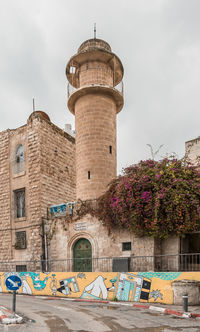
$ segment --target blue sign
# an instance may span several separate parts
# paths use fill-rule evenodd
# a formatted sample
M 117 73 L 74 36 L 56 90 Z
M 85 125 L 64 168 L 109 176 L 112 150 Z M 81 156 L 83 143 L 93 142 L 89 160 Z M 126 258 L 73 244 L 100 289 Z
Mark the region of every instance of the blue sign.
M 21 279 L 16 275 L 12 275 L 8 277 L 7 278 L 5 282 L 7 289 L 13 291 L 17 290 L 21 287 L 22 283 Z

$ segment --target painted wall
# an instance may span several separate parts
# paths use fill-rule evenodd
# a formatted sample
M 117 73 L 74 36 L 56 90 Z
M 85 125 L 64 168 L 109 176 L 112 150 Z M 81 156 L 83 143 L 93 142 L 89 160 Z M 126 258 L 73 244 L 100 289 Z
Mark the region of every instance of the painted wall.
M 126 273 L 104 272 L 106 273 L 94 272 L 87 273 L 79 272 L 48 272 L 44 273 L 36 272 L 0 272 L 0 292 L 9 292 L 5 284 L 6 278 L 12 275 L 16 275 L 21 278 L 22 284 L 19 290 L 19 294 L 40 295 L 56 296 L 89 299 L 111 300 L 115 298 L 122 301 L 147 302 L 156 302 L 168 304 L 173 304 L 173 297 L 172 282 L 176 280 L 182 280 L 184 279 L 200 281 L 200 272 L 133 272 Z

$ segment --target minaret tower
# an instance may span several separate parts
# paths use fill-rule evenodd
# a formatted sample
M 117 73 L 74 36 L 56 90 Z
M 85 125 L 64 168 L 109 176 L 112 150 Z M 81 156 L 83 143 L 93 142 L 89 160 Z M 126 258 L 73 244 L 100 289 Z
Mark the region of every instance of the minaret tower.
M 69 61 L 66 68 L 66 74 L 69 82 L 68 89 L 68 108 L 75 116 L 76 140 L 76 196 L 82 200 L 91 199 L 95 199 L 101 195 L 106 189 L 108 184 L 116 175 L 116 116 L 123 106 L 123 87 L 122 83 L 123 73 L 123 67 L 119 58 L 113 53 L 109 44 L 102 40 L 94 38 L 83 42 L 79 48 L 77 53 Z

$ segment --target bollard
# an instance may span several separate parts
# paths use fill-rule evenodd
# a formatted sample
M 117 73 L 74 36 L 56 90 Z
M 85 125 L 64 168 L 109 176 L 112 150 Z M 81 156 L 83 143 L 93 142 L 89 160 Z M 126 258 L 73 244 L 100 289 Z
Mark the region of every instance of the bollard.
M 184 312 L 188 312 L 188 295 L 186 292 L 182 297 L 183 303 L 182 301 L 183 305 L 183 310 Z

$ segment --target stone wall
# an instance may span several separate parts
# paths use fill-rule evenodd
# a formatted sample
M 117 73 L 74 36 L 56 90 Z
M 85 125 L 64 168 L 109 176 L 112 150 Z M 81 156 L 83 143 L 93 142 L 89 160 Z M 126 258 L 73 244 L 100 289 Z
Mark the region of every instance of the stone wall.
M 1 176 L 0 187 L 0 200 L 1 214 L 0 219 L 1 231 L 1 242 L 0 246 L 1 256 L 1 261 L 9 259 L 15 261 L 15 265 L 27 265 L 26 261 L 35 260 L 39 261 L 43 253 L 42 234 L 42 222 L 43 218 L 47 218 L 47 205 L 56 204 L 75 200 L 75 148 L 74 139 L 49 121 L 40 114 L 36 112 L 29 117 L 27 124 L 14 130 L 8 130 L 0 133 L 0 172 Z M 25 216 L 21 217 L 17 217 L 15 212 L 16 206 L 14 197 L 15 191 L 21 189 L 25 189 Z M 16 232 L 26 232 L 26 248 L 15 248 L 15 240 Z M 18 168 L 19 164 L 16 164 L 16 153 L 18 145 L 22 145 L 24 149 L 24 159 L 23 168 Z
M 139 238 L 127 231 L 117 230 L 113 230 L 110 234 L 106 227 L 98 220 L 90 215 L 87 215 L 79 221 L 72 220 L 71 222 L 67 221 L 65 217 L 52 219 L 47 222 L 48 226 L 46 228 L 48 236 L 50 235 L 49 258 L 53 260 L 67 260 L 72 263 L 73 259 L 73 249 L 75 244 L 79 239 L 84 238 L 90 241 L 92 248 L 92 258 L 97 258 L 95 267 L 93 264 L 93 271 L 112 271 L 112 257 L 131 257 L 131 265 L 130 267 L 132 271 L 140 270 L 140 271 L 148 269 L 153 271 L 154 267 L 154 252 L 155 248 L 154 243 L 154 239 L 149 237 Z M 131 250 L 122 251 L 122 243 L 126 243 L 131 241 Z M 66 268 L 72 269 L 72 266 L 65 266 L 66 262 L 62 262 L 60 267 L 56 262 L 56 270 Z M 146 256 L 153 256 L 150 258 L 146 258 Z M 107 260 L 101 258 L 108 258 Z M 137 256 L 143 256 L 142 258 Z
M 1 210 L 0 219 L 0 238 L 1 236 L 0 247 L 1 259 L 7 260 L 11 258 L 11 246 L 7 245 L 11 243 L 11 234 L 10 211 L 10 184 L 9 179 L 10 175 L 9 162 L 9 129 L 0 133 L 0 212 Z
M 186 155 L 188 156 L 192 163 L 196 164 L 198 159 L 199 157 L 200 159 L 200 137 L 197 138 L 192 140 L 191 140 L 185 143 L 185 145 Z M 200 160 L 199 161 L 200 163 Z
M 77 199 L 80 198 L 84 200 L 89 199 L 94 199 L 98 197 L 106 190 L 107 186 L 116 175 L 116 106 L 114 101 L 111 97 L 97 94 L 88 94 L 78 99 L 76 103 L 75 108 L 76 115 L 75 119 L 76 123 L 76 159 L 77 181 Z M 90 177 L 88 177 L 88 172 L 90 172 Z
M 39 148 L 40 154 L 40 179 L 41 201 L 40 199 L 41 207 L 41 214 L 45 219 L 47 215 L 47 207 L 51 205 L 56 205 L 67 202 L 74 201 L 76 193 L 75 164 L 75 139 L 53 124 L 42 118 L 36 119 L 39 123 L 39 136 L 40 144 Z

